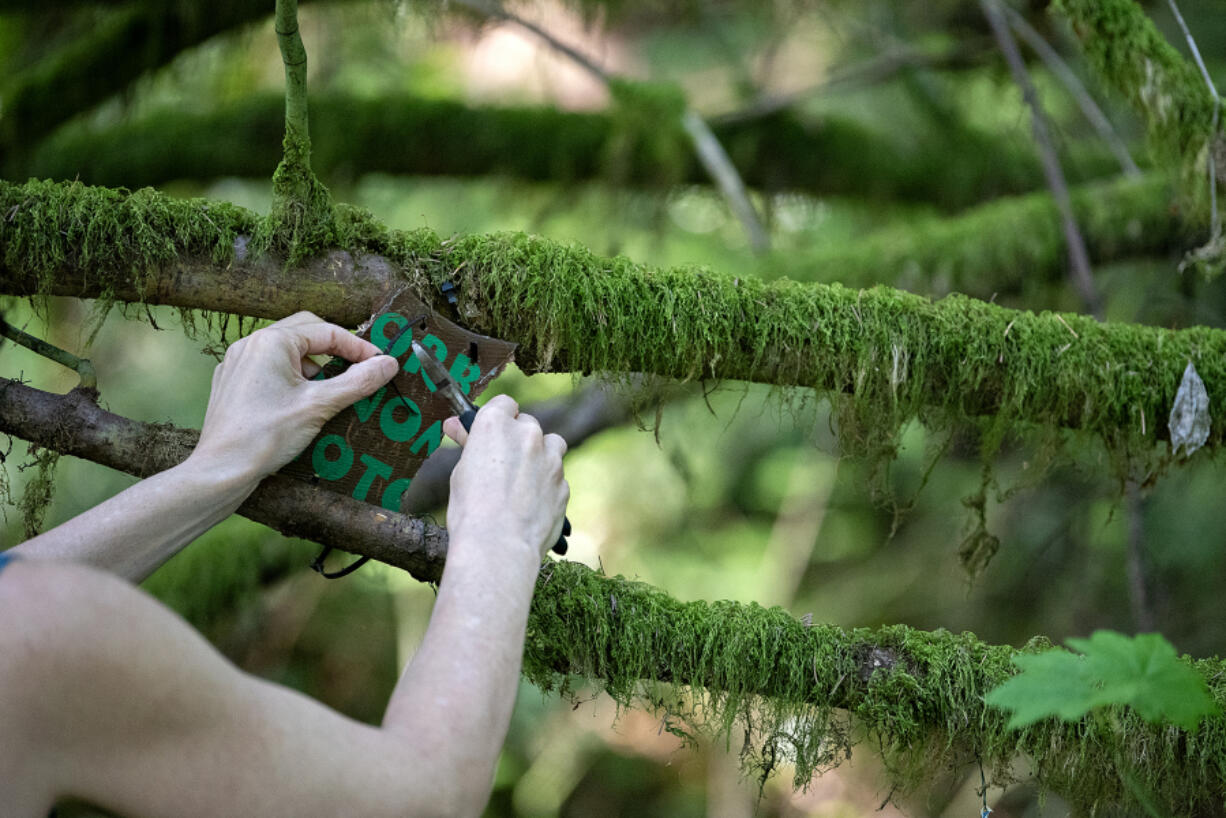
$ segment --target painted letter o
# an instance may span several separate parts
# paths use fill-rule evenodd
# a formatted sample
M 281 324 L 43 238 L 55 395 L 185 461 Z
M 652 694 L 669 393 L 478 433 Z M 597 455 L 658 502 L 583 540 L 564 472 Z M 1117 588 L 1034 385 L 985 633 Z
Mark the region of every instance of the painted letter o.
M 315 473 L 323 479 L 332 481 L 340 479 L 345 476 L 352 466 L 354 459 L 354 453 L 352 449 L 340 435 L 330 434 L 320 438 L 314 448 L 312 456 L 312 463 Z M 335 459 L 329 459 L 327 455 L 328 446 L 335 446 L 340 449 L 340 455 Z
M 388 401 L 384 406 L 380 414 L 380 429 L 386 437 L 396 442 L 404 442 L 413 438 L 420 428 L 422 421 L 421 410 L 415 402 L 408 398 L 397 397 Z M 405 407 L 410 415 L 403 421 L 395 421 L 394 410 L 398 407 Z

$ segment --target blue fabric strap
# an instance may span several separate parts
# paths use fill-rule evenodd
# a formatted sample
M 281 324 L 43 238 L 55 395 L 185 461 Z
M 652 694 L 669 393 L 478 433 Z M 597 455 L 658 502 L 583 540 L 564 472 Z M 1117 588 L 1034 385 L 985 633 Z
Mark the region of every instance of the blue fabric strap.
M 2 573 L 7 564 L 17 558 L 5 552 L 0 552 L 0 571 Z

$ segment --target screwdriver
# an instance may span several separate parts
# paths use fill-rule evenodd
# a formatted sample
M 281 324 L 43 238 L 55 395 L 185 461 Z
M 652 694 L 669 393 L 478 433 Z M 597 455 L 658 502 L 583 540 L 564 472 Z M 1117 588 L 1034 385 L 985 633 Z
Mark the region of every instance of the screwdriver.
M 450 379 L 442 364 L 415 340 L 412 340 L 412 350 L 426 374 L 440 392 L 446 397 L 464 429 L 469 432 L 479 409 L 470 401 L 457 384 Z M 557 542 L 553 545 L 551 550 L 559 555 L 564 555 L 569 547 L 566 538 L 571 532 L 571 525 L 569 519 L 564 517 L 562 531 Z

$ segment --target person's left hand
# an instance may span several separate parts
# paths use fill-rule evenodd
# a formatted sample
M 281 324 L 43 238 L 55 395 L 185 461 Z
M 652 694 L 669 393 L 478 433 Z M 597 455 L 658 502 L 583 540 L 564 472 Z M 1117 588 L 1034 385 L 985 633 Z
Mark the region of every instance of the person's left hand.
M 369 342 L 308 312 L 299 312 L 233 343 L 214 372 L 211 394 L 198 445 L 189 461 L 219 473 L 251 482 L 252 486 L 296 457 L 318 433 L 328 419 L 389 381 L 398 371 L 398 362 Z M 320 354 L 338 356 L 355 364 L 340 375 L 321 381 L 309 380 L 320 368 L 309 356 Z

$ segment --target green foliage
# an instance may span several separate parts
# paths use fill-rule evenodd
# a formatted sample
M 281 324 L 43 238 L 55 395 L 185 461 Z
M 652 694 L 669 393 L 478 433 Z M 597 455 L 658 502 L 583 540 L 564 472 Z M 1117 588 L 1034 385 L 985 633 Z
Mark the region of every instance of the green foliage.
M 667 189 L 682 180 L 692 149 L 682 125 L 682 118 L 687 106 L 685 95 L 679 87 L 668 83 L 633 81 L 612 76 L 607 83 L 613 100 L 610 138 L 605 146 L 602 162 L 610 179 L 615 183 L 624 183 L 629 177 L 634 166 L 643 162 L 658 169 L 651 183 Z
M 1174 648 L 1160 634 L 1143 634 L 1132 638 L 1110 631 L 1096 631 L 1090 639 L 1068 639 L 1069 646 L 1084 654 L 1080 656 L 1058 649 L 1032 655 L 1019 655 L 1012 660 L 1023 671 L 987 694 L 987 703 L 1013 712 L 1008 727 L 1021 728 L 1053 716 L 1069 722 L 1079 720 L 1093 709 L 1110 705 L 1126 705 L 1135 709 L 1146 721 L 1157 724 L 1167 720 L 1187 730 L 1195 730 L 1205 717 L 1221 712 L 1207 691 L 1205 680 L 1177 658 Z

